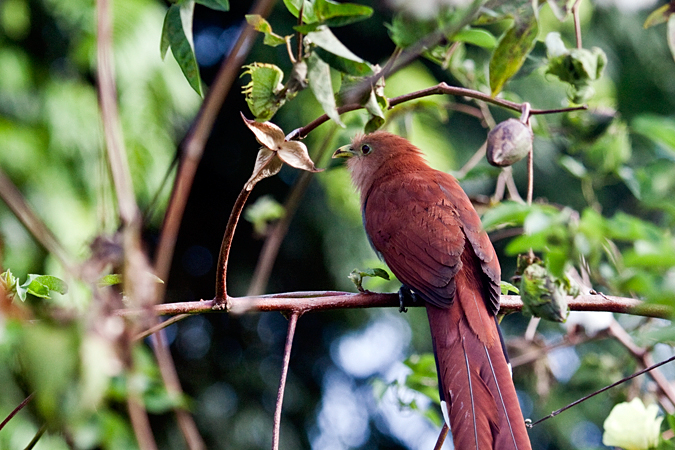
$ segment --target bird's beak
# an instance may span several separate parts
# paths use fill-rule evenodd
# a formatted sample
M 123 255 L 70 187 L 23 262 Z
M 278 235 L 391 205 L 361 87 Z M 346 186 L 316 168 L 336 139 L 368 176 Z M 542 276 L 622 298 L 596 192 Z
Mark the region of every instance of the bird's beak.
M 354 151 L 351 147 L 351 145 L 346 145 L 339 148 L 333 153 L 332 157 L 333 159 L 338 158 L 349 158 L 355 155 Z

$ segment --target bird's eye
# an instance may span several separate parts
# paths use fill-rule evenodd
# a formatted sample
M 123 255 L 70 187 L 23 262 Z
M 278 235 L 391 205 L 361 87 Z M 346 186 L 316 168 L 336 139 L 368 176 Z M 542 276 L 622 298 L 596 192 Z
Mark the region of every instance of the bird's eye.
M 369 145 L 365 144 L 361 147 L 362 154 L 365 155 L 369 154 L 371 151 L 371 149 Z

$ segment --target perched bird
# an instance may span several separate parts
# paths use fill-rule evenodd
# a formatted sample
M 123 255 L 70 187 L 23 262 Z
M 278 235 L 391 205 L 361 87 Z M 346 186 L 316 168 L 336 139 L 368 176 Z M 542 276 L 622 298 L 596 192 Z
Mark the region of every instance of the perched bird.
M 348 158 L 346 163 L 354 183 L 360 192 L 364 226 L 372 245 L 403 285 L 402 289 L 412 292 L 425 301 L 436 359 L 442 405 L 452 433 L 455 449 L 512 449 L 525 450 L 531 447 L 495 317 L 499 309 L 500 281 L 500 267 L 493 247 L 472 204 L 456 180 L 449 174 L 432 169 L 425 161 L 421 151 L 405 139 L 387 132 L 380 131 L 356 137 L 351 144 L 340 148 L 333 154 L 333 158 Z

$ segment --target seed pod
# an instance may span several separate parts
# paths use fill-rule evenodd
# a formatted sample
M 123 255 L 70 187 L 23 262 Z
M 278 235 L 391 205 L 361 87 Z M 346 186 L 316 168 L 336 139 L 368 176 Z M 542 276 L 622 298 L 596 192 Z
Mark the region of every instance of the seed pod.
M 499 167 L 509 166 L 521 160 L 532 149 L 533 135 L 531 128 L 514 117 L 500 123 L 493 129 L 489 132 L 487 140 L 487 159 L 490 164 Z

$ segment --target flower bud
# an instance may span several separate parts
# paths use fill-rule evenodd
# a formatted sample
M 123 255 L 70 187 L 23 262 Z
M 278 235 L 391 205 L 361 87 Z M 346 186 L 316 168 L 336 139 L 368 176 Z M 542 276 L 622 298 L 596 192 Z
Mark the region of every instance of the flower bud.
M 500 167 L 509 166 L 517 162 L 530 152 L 532 148 L 533 138 L 533 133 L 529 126 L 514 118 L 511 118 L 500 123 L 493 129 L 489 133 L 487 139 L 487 156 L 488 162 L 492 165 Z

